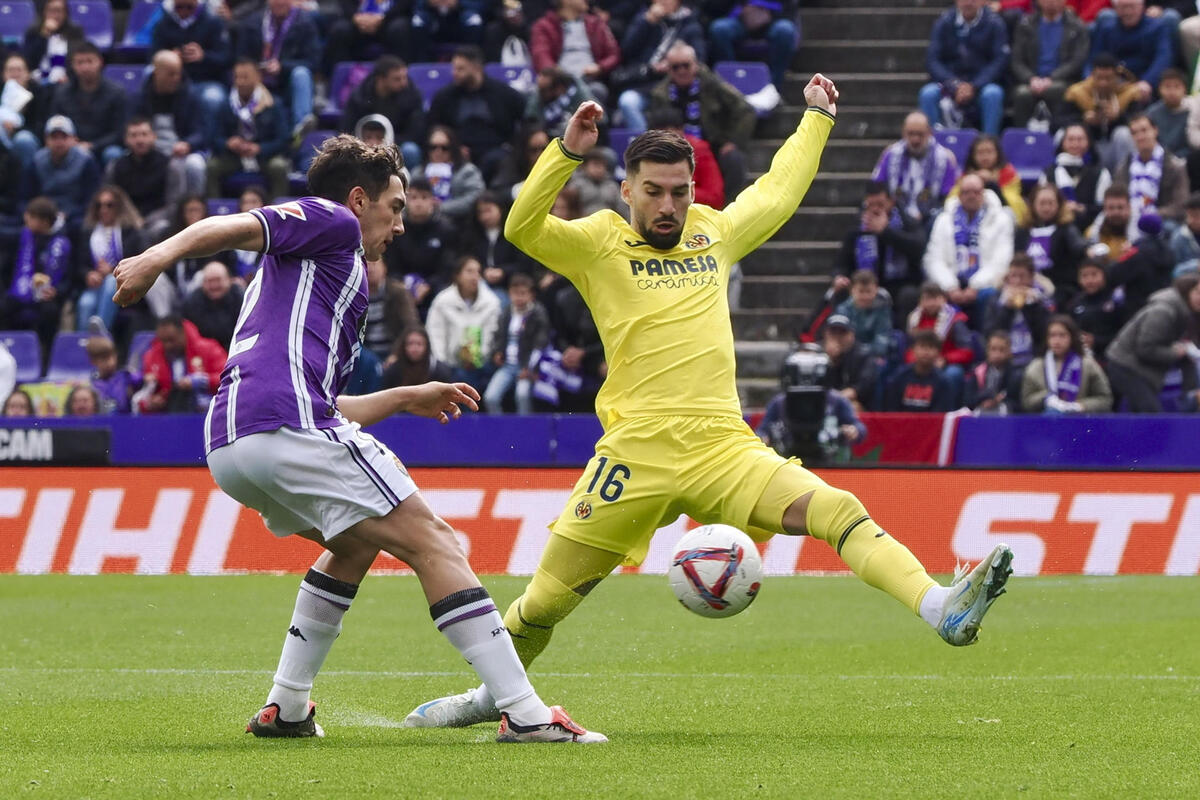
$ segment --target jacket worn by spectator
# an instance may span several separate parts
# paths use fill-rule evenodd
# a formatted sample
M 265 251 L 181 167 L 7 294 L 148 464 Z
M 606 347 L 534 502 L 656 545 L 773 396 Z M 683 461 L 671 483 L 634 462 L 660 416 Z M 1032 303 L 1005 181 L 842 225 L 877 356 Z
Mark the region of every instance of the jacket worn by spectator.
M 1002 414 L 1014 413 L 1020 411 L 1020 396 L 1023 371 L 1010 362 L 1001 367 L 982 362 L 967 372 L 964 382 L 964 406 L 981 413 Z M 989 400 L 999 401 L 991 409 L 981 408 L 982 404 Z
M 66 72 L 69 51 L 74 44 L 85 39 L 85 35 L 81 27 L 74 22 L 68 20 L 51 36 L 56 37 L 60 48 L 65 41 L 66 49 L 52 57 L 52 62 L 48 65 L 50 69 L 43 70 L 42 62 L 47 54 L 50 38 L 42 34 L 40 25 L 37 21 L 25 31 L 22 42 L 21 52 L 31 73 L 43 80 L 51 79 L 51 69 L 58 68 Z
M 948 412 L 952 410 L 951 390 L 941 371 L 935 368 L 925 375 L 918 374 L 912 365 L 907 365 L 899 370 L 888 383 L 885 393 L 884 411 L 897 412 Z
M 377 95 L 375 88 L 377 76 L 373 71 L 351 92 L 344 107 L 340 125 L 341 131 L 352 132 L 359 120 L 368 115 L 379 114 L 386 117 L 392 124 L 395 140 L 399 142 L 420 142 L 425 134 L 426 120 L 422 96 L 418 90 L 411 82 L 402 90 L 393 94 Z
M 533 68 L 535 72 L 547 67 L 558 66 L 564 47 L 563 19 L 555 10 L 550 10 L 532 25 L 530 33 L 530 49 Z M 609 74 L 621 61 L 621 51 L 609 27 L 600 16 L 586 12 L 581 17 L 594 62 L 601 70 L 600 80 Z
M 1063 152 L 1056 156 L 1055 164 L 1046 168 L 1044 175 L 1039 179 L 1039 183 L 1057 186 L 1068 202 L 1076 202 L 1084 207 L 1083 213 L 1076 213 L 1074 224 L 1081 231 L 1086 230 L 1100 213 L 1103 206 L 1103 196 L 1112 183 L 1112 178 L 1107 169 L 1096 163 L 1085 163 L 1082 158 Z
M 142 216 L 146 217 L 167 207 L 168 174 L 170 165 L 170 158 L 157 149 L 153 149 L 142 158 L 129 151 L 111 163 L 111 181 L 124 190 Z
M 242 132 L 240 122 L 230 103 L 226 102 L 221 108 L 218 151 L 224 154 L 231 155 L 225 146 L 226 140 L 235 135 L 240 135 L 258 144 L 260 148 L 257 158 L 260 164 L 264 167 L 271 158 L 278 155 L 286 155 L 289 131 L 287 129 L 277 101 L 269 103 L 260 103 L 253 113 L 253 135 L 247 136 Z M 265 90 L 261 85 L 255 91 Z
M 703 64 L 698 64 L 694 93 L 680 91 L 668 77 L 659 82 L 651 92 L 650 103 L 652 109 L 675 106 L 684 112 L 685 122 L 689 119 L 688 106 L 694 101 L 688 98 L 694 94 L 699 103 L 700 137 L 709 143 L 714 151 L 719 151 L 724 144 L 733 143 L 741 149 L 745 148 L 753 133 L 757 120 L 756 112 L 742 94 Z
M 72 77 L 70 81 L 57 87 L 50 102 L 49 115 L 65 115 L 75 123 L 78 138 L 82 141 L 91 143 L 97 156 L 106 146 L 121 145 L 127 101 L 123 88 L 102 76 L 97 90 L 88 92 L 80 86 L 77 78 Z
M 1019 306 L 1010 299 L 1011 288 L 1006 286 L 993 300 L 986 312 L 983 328 L 985 336 L 997 330 L 1007 332 L 1010 337 L 1013 363 L 1020 368 L 1027 365 L 1044 344 L 1050 313 L 1040 292 L 1035 288 L 1025 290 L 1024 299 Z
M 1154 207 L 1162 218 L 1181 222 L 1185 215 L 1185 207 L 1189 192 L 1189 182 L 1186 164 L 1182 158 L 1160 149 L 1162 145 L 1155 147 L 1155 154 L 1151 156 L 1151 161 L 1161 160 L 1161 176 L 1159 180 L 1157 200 Z M 1118 166 L 1114 175 L 1114 182 L 1130 186 L 1132 195 L 1135 187 L 1130 185 L 1134 158 L 1141 161 L 1140 156 L 1135 151 Z M 1139 209 L 1134 207 L 1135 216 L 1139 213 Z
M 469 328 L 478 328 L 480 354 L 485 358 L 493 351 L 498 319 L 500 315 L 500 302 L 497 296 L 481 284 L 475 300 L 470 302 L 463 298 L 455 284 L 451 284 L 435 297 L 429 309 L 426 325 L 430 340 L 431 353 L 434 359 L 456 365 L 460 363 L 459 352 L 462 347 L 468 344 Z
M 725 204 L 725 183 L 719 164 L 712 148 L 707 141 L 685 132 L 683 137 L 693 146 L 695 165 L 693 179 L 695 186 L 695 195 L 694 202 L 709 206 L 715 209 L 722 209 Z
M 937 333 L 943 343 L 941 355 L 947 364 L 955 364 L 965 366 L 975 360 L 975 352 L 972 343 L 971 331 L 968 327 L 966 314 L 947 302 L 936 316 L 926 316 L 919 307 L 913 310 L 907 320 L 907 328 L 909 332 L 920 329 L 930 329 Z M 911 362 L 913 358 L 911 347 L 906 355 L 906 361 Z
M 200 336 L 215 342 L 227 350 L 231 341 L 241 308 L 244 292 L 240 286 L 232 284 L 227 292 L 221 298 L 214 300 L 208 297 L 202 288 L 197 288 L 190 292 L 183 302 L 182 311 L 184 318 L 194 324 Z
M 1071 402 L 1078 402 L 1083 408 L 1083 413 L 1106 413 L 1111 411 L 1113 406 L 1113 394 L 1108 380 L 1101 366 L 1089 355 L 1083 355 L 1082 360 L 1082 371 L 1079 383 L 1077 396 Z M 1039 357 L 1030 362 L 1024 372 L 1021 389 L 1021 402 L 1023 410 L 1027 413 L 1041 413 L 1050 394 L 1048 389 L 1045 357 Z
M 148 76 L 142 86 L 140 93 L 133 104 L 136 114 L 150 119 L 156 134 L 156 147 L 167 153 L 177 141 L 186 142 L 193 153 L 206 149 L 202 122 L 202 110 L 194 94 L 192 83 L 185 75 L 174 93 L 159 93 L 154 90 L 153 76 Z
M 201 376 L 205 384 L 200 388 L 210 394 L 216 393 L 227 356 L 226 351 L 216 341 L 201 336 L 196 326 L 185 318 L 182 323 L 186 340 L 185 352 L 182 361 L 183 375 Z M 152 380 L 155 388 L 152 393 L 139 398 L 138 407 L 142 412 L 164 408 L 174 383 L 174 365 L 168 358 L 161 342 L 156 339 L 143 357 L 144 380 L 148 386 Z
M 297 67 L 305 67 L 315 74 L 318 70 L 321 54 L 320 40 L 316 26 L 308 12 L 297 4 L 293 11 L 297 16 L 286 27 L 277 57 L 281 68 L 279 75 L 274 78 L 264 73 L 264 83 L 276 86 L 286 83 L 288 75 Z M 264 22 L 270 15 L 270 9 L 264 9 L 261 15 L 256 15 L 243 27 L 237 38 L 237 57 L 248 58 L 260 62 L 264 60 L 264 39 L 263 32 Z
M 387 359 L 393 347 L 404 331 L 419 325 L 420 321 L 413 298 L 406 288 L 403 281 L 393 278 L 385 278 L 377 290 L 370 290 L 363 345 L 382 359 Z
M 924 270 L 928 279 L 937 283 L 947 291 L 967 287 L 979 289 L 995 287 L 999 284 L 1012 258 L 1014 245 L 1014 219 L 993 191 L 984 191 L 984 204 L 979 213 L 983 215 L 979 222 L 975 247 L 969 242 L 970 232 L 961 229 L 959 213 L 962 205 L 957 198 L 948 201 L 944 210 L 935 220 L 924 259 Z
M 836 360 L 831 358 L 825 374 L 824 387 L 840 393 L 847 389 L 853 389 L 857 400 L 864 409 L 873 410 L 878 407 L 877 391 L 878 381 L 878 368 L 876 360 L 867 344 L 856 343 Z
M 1188 334 L 1193 316 L 1184 298 L 1172 286 L 1152 294 L 1149 303 L 1136 313 L 1120 331 L 1107 350 L 1108 360 L 1136 373 L 1144 379 L 1157 391 L 1161 391 L 1166 373 L 1181 362 L 1172 346 Z
M 883 359 L 887 358 L 891 344 L 892 316 L 892 303 L 889 297 L 883 293 L 878 293 L 870 307 L 865 309 L 858 306 L 851 297 L 836 307 L 835 313 L 844 315 L 849 319 L 858 343 L 867 346 L 873 356 Z
M 1092 351 L 1097 359 L 1105 361 L 1107 349 L 1121 327 L 1122 309 L 1115 299 L 1112 289 L 1107 287 L 1091 295 L 1081 291 L 1063 305 L 1064 310 L 1076 321 L 1082 332 L 1090 334 L 1093 338 Z
M 184 63 L 184 72 L 192 81 L 211 81 L 227 83 L 227 72 L 233 63 L 233 52 L 228 32 L 222 20 L 210 14 L 205 6 L 201 5 L 196 10 L 186 26 L 174 12 L 165 12 L 153 29 L 151 37 L 151 52 L 162 50 L 177 50 L 190 43 L 198 44 L 203 50 L 202 59 L 192 63 Z
M 535 301 L 530 306 L 521 323 L 517 338 L 517 353 L 516 364 L 523 368 L 531 367 L 542 349 L 549 343 L 550 329 L 547 311 L 541 303 Z M 493 345 L 489 358 L 494 363 L 498 356 L 502 363 L 506 362 L 509 332 L 513 317 L 513 310 L 510 303 L 500 314 L 492 341 Z
M 662 75 L 654 69 L 655 64 L 665 59 L 668 49 L 679 40 L 691 46 L 695 51 L 697 60 L 701 63 L 707 62 L 707 42 L 705 32 L 697 13 L 687 5 L 681 5 L 675 13 L 664 17 L 653 23 L 646 19 L 646 9 L 639 10 L 625 32 L 620 45 L 622 69 L 618 73 L 628 71 L 631 76 L 636 73 L 640 79 L 626 81 L 627 85 L 638 89 L 655 83 Z
M 1074 12 L 1068 9 L 1063 12 L 1061 19 L 1062 27 L 1056 63 L 1052 71 L 1045 76 L 1056 82 L 1069 85 L 1081 79 L 1089 54 L 1090 37 L 1087 28 Z M 1013 35 L 1011 62 L 1012 75 L 1017 84 L 1027 85 L 1032 78 L 1040 75 L 1039 65 L 1041 50 L 1041 24 L 1044 18 L 1039 12 L 1023 17 L 1017 25 Z
M 834 274 L 849 277 L 858 269 L 868 269 L 876 273 L 881 288 L 886 289 L 895 302 L 902 288 L 918 286 L 923 279 L 922 264 L 926 244 L 923 226 L 897 207 L 893 209 L 893 214 L 888 226 L 878 234 L 862 230 L 861 225 L 844 236 L 834 267 Z
M 930 38 L 927 59 L 927 68 L 933 80 L 952 90 L 961 81 L 969 82 L 977 91 L 987 84 L 1002 84 L 1009 60 L 1010 53 L 1007 28 L 999 16 L 985 5 L 980 11 L 976 22 L 967 27 L 966 36 L 960 36 L 956 30 L 959 13 L 956 9 L 947 10 L 935 23 Z
M 393 240 L 384 253 L 389 275 L 402 280 L 408 274 L 415 274 L 431 285 L 434 292 L 447 285 L 454 242 L 458 241 L 458 234 L 453 224 L 441 214 L 436 212 L 428 221 L 416 222 L 405 218 L 405 234 Z
M 1108 270 L 1107 285 L 1114 290 L 1122 287 L 1124 296 L 1124 308 L 1127 315 L 1132 316 L 1148 302 L 1153 295 L 1168 286 L 1171 281 L 1174 261 L 1167 245 L 1156 236 L 1142 236 Z
M 1087 244 L 1078 228 L 1072 224 L 1054 224 L 1017 229 L 1015 239 L 1015 251 L 1027 253 L 1033 260 L 1036 273 L 1045 276 L 1054 286 L 1056 300 L 1064 300 L 1072 294 L 1076 287 L 1078 265 L 1085 253 Z
M 469 148 L 472 162 L 480 164 L 486 155 L 502 147 L 511 140 L 524 114 L 526 103 L 524 96 L 504 82 L 485 76 L 477 91 L 451 84 L 438 91 L 434 96 L 428 115 L 429 125 L 444 125 L 453 129 L 458 133 L 462 143 Z M 477 115 L 481 110 L 487 115 L 484 119 Z M 484 107 L 479 109 L 479 100 Z
M 1161 19 L 1153 18 L 1143 14 L 1141 20 L 1131 28 L 1124 27 L 1115 15 L 1097 20 L 1092 34 L 1091 54 L 1093 58 L 1100 53 L 1110 53 L 1139 80 L 1147 82 L 1154 88 L 1158 85 L 1163 70 L 1170 66 L 1174 49 L 1166 26 Z
M 441 179 L 431 173 L 452 165 L 448 163 L 437 164 L 428 162 L 412 171 L 412 179 L 424 178 L 430 180 L 440 201 L 439 207 L 442 214 L 459 221 L 464 221 L 472 214 L 476 198 L 486 188 L 482 173 L 476 165 L 470 162 L 453 165 L 445 198 L 442 196 L 443 190 L 439 183 Z
M 53 200 L 67 219 L 69 225 L 77 229 L 86 208 L 97 188 L 99 180 L 99 170 L 95 159 L 78 147 L 72 147 L 60 162 L 55 162 L 47 148 L 43 148 L 36 152 L 29 172 L 29 197 L 44 195 Z

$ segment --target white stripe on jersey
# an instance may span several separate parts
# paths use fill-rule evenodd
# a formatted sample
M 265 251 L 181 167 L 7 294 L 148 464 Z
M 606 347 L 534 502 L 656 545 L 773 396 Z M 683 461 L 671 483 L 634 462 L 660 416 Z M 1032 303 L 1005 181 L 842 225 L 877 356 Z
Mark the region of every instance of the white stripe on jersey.
M 270 253 L 271 239 L 270 227 L 264 215 L 260 209 L 251 209 L 249 212 L 258 218 L 262 226 L 264 234 L 264 243 L 262 253 Z
M 305 318 L 315 276 L 315 263 L 310 259 L 303 259 L 301 263 L 301 270 L 289 324 L 288 357 L 294 393 L 298 403 L 299 421 L 301 428 L 314 428 L 312 403 L 304 376 L 304 359 L 303 350 Z
M 354 257 L 354 265 L 345 284 L 342 288 L 334 310 L 328 344 L 327 368 L 322 384 L 323 394 L 332 406 L 335 400 L 332 396 L 332 383 L 334 378 L 338 336 L 341 330 L 345 313 L 358 292 L 362 281 L 364 266 L 360 253 L 356 251 Z
M 235 365 L 231 372 L 229 389 L 227 397 L 226 418 L 226 424 L 227 444 L 233 443 L 236 438 L 236 413 L 237 393 L 240 382 L 240 365 Z

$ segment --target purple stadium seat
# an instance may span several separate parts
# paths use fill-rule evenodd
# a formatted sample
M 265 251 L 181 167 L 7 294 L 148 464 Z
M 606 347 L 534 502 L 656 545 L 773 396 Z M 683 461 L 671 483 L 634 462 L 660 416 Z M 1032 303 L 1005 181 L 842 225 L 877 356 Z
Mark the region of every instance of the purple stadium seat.
M 624 128 L 612 128 L 609 132 L 609 144 L 615 155 L 618 162 L 622 162 L 625 150 L 630 142 L 638 135 L 636 131 Z
M 509 66 L 499 63 L 487 63 L 485 67 L 485 74 L 492 78 L 506 83 L 519 91 L 526 92 L 533 88 L 535 84 L 535 78 L 532 68 L 528 66 Z
M 102 50 L 109 50 L 113 44 L 113 18 L 112 9 L 109 0 L 69 0 L 70 16 L 73 21 L 81 27 L 87 39 Z
M 409 79 L 422 95 L 425 107 L 428 108 L 434 95 L 437 91 L 451 82 L 452 78 L 451 66 L 447 63 L 434 63 L 432 64 L 409 64 L 408 69 Z
M 737 89 L 744 95 L 750 95 L 759 91 L 771 82 L 770 73 L 765 64 L 756 62 L 747 62 L 726 61 L 715 64 L 714 69 L 717 75 Z
M 296 153 L 296 162 L 300 170 L 306 170 L 309 164 L 322 144 L 331 137 L 338 135 L 338 131 L 330 129 L 322 129 L 309 132 L 303 139 Z
M 956 157 L 960 170 L 965 162 L 970 146 L 979 135 L 979 131 L 973 129 L 943 130 L 939 129 L 934 132 L 935 140 L 952 151 Z
M 207 205 L 209 216 L 220 216 L 229 214 L 238 213 L 240 209 L 238 199 L 234 198 L 212 198 L 207 200 Z
M 10 352 L 17 364 L 17 369 L 15 378 L 18 383 L 36 381 L 41 375 L 41 364 L 42 360 L 40 343 L 36 333 L 31 331 L 6 331 L 0 333 L 0 343 Z
M 140 91 L 145 78 L 144 67 L 137 65 L 130 65 L 114 64 L 103 67 L 103 76 L 112 81 L 123 88 L 128 99 L 132 100 Z
M 138 41 L 138 35 L 158 10 L 160 4 L 152 0 L 135 0 L 131 4 L 124 35 L 121 41 L 114 47 L 114 54 L 123 61 L 131 63 L 142 63 L 148 60 L 149 48 L 148 43 Z
M 66 381 L 90 378 L 92 368 L 86 351 L 87 333 L 63 332 L 56 335 L 52 348 L 46 379 L 50 381 Z
M 1023 181 L 1036 180 L 1054 160 L 1054 144 L 1052 136 L 1048 132 L 1035 131 L 1019 128 L 1008 128 L 1002 133 L 1001 146 L 1008 160 L 1016 170 Z
M 131 373 L 138 376 L 142 374 L 143 357 L 155 340 L 155 330 L 144 330 L 134 333 L 130 343 L 127 361 L 127 367 Z
M 373 62 L 338 62 L 334 67 L 330 82 L 329 106 L 320 114 L 320 123 L 325 127 L 336 127 L 340 121 L 342 111 L 350 94 L 367 76 L 373 68 Z
M 20 45 L 23 40 L 25 30 L 33 24 L 36 18 L 36 10 L 32 0 L 3 0 L 0 4 L 0 41 L 7 44 Z

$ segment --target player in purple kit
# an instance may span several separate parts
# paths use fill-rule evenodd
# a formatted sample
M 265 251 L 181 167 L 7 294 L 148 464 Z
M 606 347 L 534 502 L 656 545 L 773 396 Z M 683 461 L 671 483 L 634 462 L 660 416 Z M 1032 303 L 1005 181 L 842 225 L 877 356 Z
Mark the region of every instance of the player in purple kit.
M 432 383 L 390 389 L 361 397 L 341 396 L 360 349 L 368 301 L 365 261 L 379 259 L 394 236 L 401 235 L 407 175 L 396 146 L 372 146 L 345 135 L 328 139 L 308 170 L 310 197 L 233 215 L 207 218 L 117 266 L 115 302 L 125 306 L 139 299 L 161 273 L 181 259 L 207 256 L 226 249 L 255 250 L 267 254 L 246 292 L 218 392 L 205 421 L 209 469 L 223 491 L 259 513 L 276 536 L 296 535 L 318 542 L 326 549 L 303 579 L 267 703 L 250 721 L 246 731 L 268 737 L 322 736 L 309 695 L 314 678 L 341 629 L 341 620 L 380 549 L 409 564 L 421 581 L 435 624 L 479 674 L 504 711 L 499 741 L 604 742 L 605 736 L 579 727 L 560 707 L 546 707 L 531 686 L 493 602 L 471 570 L 450 526 L 431 512 L 398 458 L 361 428 L 403 411 L 446 421 L 461 415 L 461 405 L 476 410 L 479 394 L 467 384 Z

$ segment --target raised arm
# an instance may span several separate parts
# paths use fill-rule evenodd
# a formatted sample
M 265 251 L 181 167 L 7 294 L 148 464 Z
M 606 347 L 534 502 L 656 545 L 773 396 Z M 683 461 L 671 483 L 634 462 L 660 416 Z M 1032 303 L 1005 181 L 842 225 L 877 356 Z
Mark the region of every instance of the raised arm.
M 114 272 L 118 287 L 113 299 L 118 305 L 128 306 L 141 299 L 161 273 L 180 260 L 207 256 L 226 250 L 242 250 L 262 252 L 265 246 L 262 223 L 250 213 L 238 213 L 231 215 L 208 217 L 188 227 L 160 243 L 149 248 L 139 255 L 124 259 L 118 264 Z
M 804 95 L 809 106 L 798 128 L 786 141 L 773 158 L 769 171 L 741 193 L 721 214 L 725 222 L 724 239 L 736 249 L 733 258 L 739 259 L 765 242 L 793 215 L 816 175 L 821 155 L 834 123 L 838 92 L 832 81 L 817 73 L 805 88 Z

